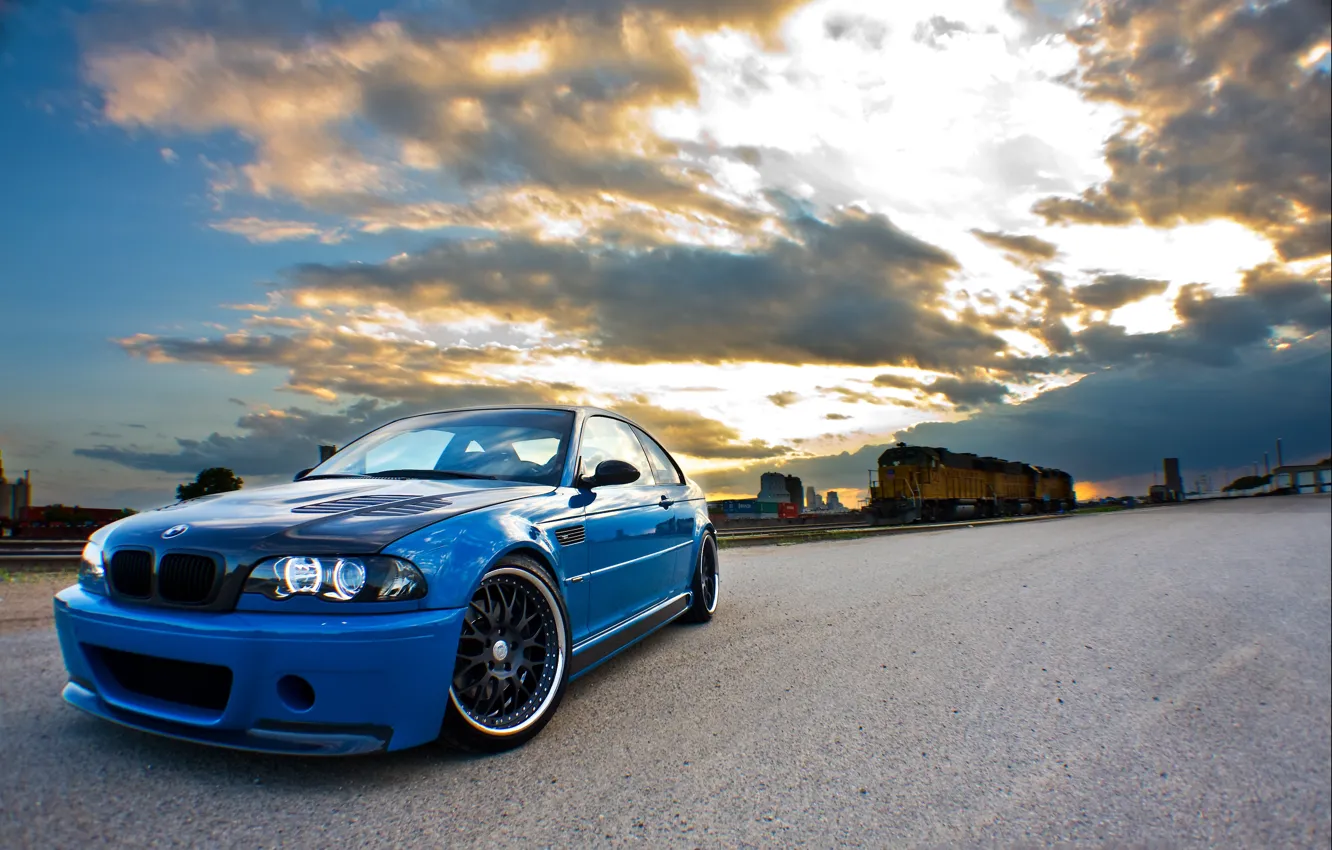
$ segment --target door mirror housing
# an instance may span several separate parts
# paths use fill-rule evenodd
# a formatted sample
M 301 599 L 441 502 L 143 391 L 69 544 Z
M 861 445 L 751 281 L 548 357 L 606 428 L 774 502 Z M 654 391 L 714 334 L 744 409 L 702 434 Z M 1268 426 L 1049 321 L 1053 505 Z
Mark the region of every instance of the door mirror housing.
M 634 466 L 626 461 L 616 460 L 607 460 L 599 463 L 593 476 L 589 477 L 585 476 L 580 481 L 581 486 L 590 489 L 598 487 L 622 485 L 633 483 L 641 477 L 640 471 Z
M 295 481 L 300 481 L 310 473 L 313 469 L 313 467 L 302 470 L 296 473 L 292 480 Z

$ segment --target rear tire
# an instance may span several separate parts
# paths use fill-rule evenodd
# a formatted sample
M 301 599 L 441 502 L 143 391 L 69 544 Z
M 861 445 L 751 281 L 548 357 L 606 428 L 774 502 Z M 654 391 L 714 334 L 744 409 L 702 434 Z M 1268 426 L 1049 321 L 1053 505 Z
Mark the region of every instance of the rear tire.
M 706 532 L 701 540 L 691 583 L 692 604 L 683 617 L 689 622 L 702 623 L 710 620 L 717 609 L 719 590 L 719 560 L 716 540 L 712 532 Z
M 489 753 L 516 748 L 536 736 L 555 714 L 567 685 L 571 654 L 570 629 L 566 610 L 554 580 L 538 562 L 521 554 L 503 557 L 486 572 L 467 606 L 440 736 L 441 742 L 466 751 Z

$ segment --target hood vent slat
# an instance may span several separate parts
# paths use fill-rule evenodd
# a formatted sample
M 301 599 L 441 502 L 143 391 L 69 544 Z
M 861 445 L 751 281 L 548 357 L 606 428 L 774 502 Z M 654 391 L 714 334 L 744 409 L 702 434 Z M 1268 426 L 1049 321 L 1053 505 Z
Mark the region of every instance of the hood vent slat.
M 403 501 L 415 498 L 410 495 L 401 495 L 386 494 L 382 495 L 372 495 L 358 496 L 304 505 L 293 509 L 292 513 L 321 514 L 331 514 L 377 507 L 390 503 Z
M 453 503 L 446 496 L 429 496 L 425 497 L 406 495 L 383 494 L 352 497 L 300 506 L 293 509 L 293 513 L 314 514 L 335 514 L 355 511 L 364 516 L 407 516 L 425 513 L 446 507 Z
M 444 496 L 433 496 L 412 501 L 388 505 L 361 512 L 367 516 L 403 516 L 420 514 L 446 507 L 453 503 Z

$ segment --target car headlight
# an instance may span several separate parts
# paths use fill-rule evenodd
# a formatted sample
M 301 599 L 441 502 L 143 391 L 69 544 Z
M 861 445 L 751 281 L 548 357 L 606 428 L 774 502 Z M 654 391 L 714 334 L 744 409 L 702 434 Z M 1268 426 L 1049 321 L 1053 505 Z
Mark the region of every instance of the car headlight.
M 244 593 L 259 593 L 277 601 L 307 595 L 338 602 L 405 601 L 423 598 L 426 594 L 426 581 L 420 571 L 408 561 L 388 556 L 293 556 L 265 560 L 253 568 L 244 585 Z
M 83 549 L 78 570 L 78 582 L 81 587 L 91 592 L 106 595 L 107 591 L 103 548 L 100 543 L 89 540 Z

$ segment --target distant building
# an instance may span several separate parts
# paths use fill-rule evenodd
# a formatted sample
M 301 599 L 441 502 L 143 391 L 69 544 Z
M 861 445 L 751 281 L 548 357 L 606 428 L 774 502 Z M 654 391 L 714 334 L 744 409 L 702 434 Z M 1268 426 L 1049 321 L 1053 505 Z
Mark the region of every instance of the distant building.
M 769 472 L 761 475 L 761 489 L 756 501 L 763 502 L 790 502 L 791 498 L 786 483 L 786 476 L 777 472 Z
M 30 507 L 31 497 L 31 490 L 28 475 L 12 483 L 7 480 L 4 474 L 2 454 L 0 456 L 0 519 L 12 522 L 18 521 L 22 516 L 25 510 Z
M 797 506 L 797 509 L 802 512 L 805 508 L 805 496 L 800 477 L 786 475 L 784 479 L 790 502 Z
M 844 508 L 840 501 L 837 491 L 833 490 L 829 490 L 827 496 L 827 510 L 843 510 Z
M 821 498 L 813 486 L 806 487 L 806 509 L 810 511 L 815 511 L 820 509 L 822 505 Z
M 1165 458 L 1163 462 L 1166 496 L 1168 501 L 1178 501 L 1183 500 L 1184 490 L 1178 458 Z

